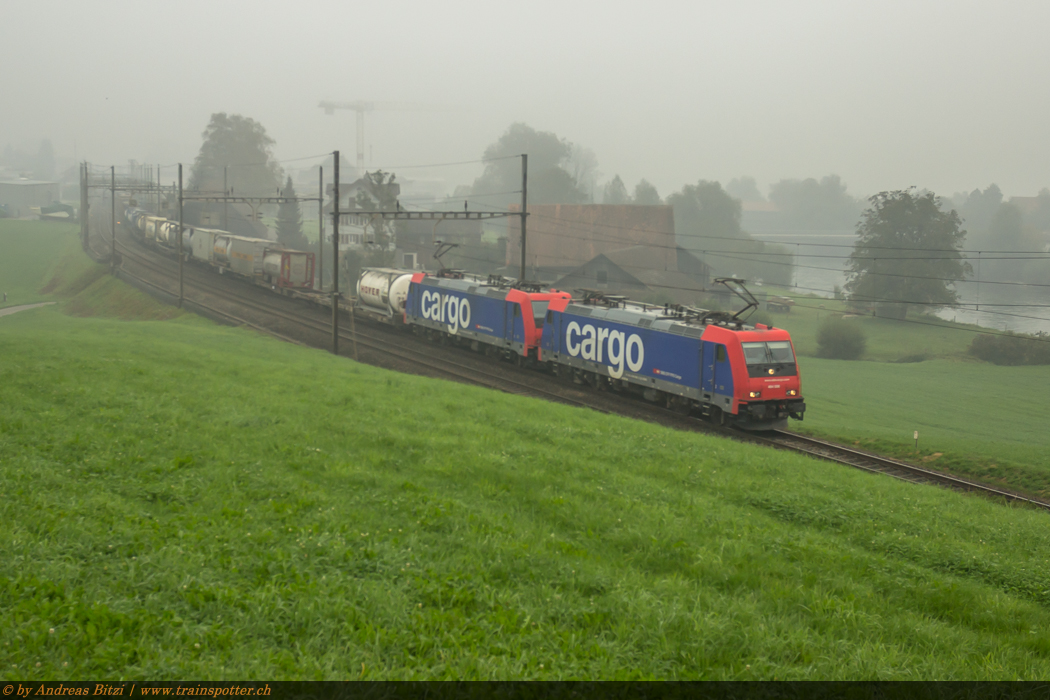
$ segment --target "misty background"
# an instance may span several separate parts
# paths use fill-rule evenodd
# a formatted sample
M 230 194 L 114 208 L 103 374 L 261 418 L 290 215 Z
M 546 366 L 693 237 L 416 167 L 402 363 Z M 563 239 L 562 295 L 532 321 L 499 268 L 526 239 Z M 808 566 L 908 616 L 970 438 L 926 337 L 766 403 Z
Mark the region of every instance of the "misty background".
M 336 149 L 355 162 L 355 113 L 343 109 L 327 115 L 318 102 L 367 100 L 387 105 L 365 115 L 365 169 L 398 173 L 406 197 L 439 199 L 479 192 L 488 181 L 483 155 L 517 124 L 554 136 L 569 149 L 559 165 L 573 182 L 547 199 L 572 191 L 579 202 L 674 204 L 677 231 L 696 211 L 722 211 L 729 238 L 743 232 L 794 251 L 793 282 L 798 291 L 829 295 L 842 283 L 842 263 L 855 240 L 854 225 L 868 195 L 913 187 L 936 192 L 964 218 L 968 250 L 1045 250 L 1050 222 L 1050 174 L 1050 130 L 1045 128 L 1048 2 L 885 2 L 865 4 L 825 2 L 492 3 L 190 2 L 162 4 L 96 0 L 81 4 L 47 1 L 6 5 L 0 35 L 4 66 L 0 97 L 0 168 L 42 179 L 59 178 L 83 159 L 98 164 L 161 163 L 164 182 L 173 179 L 175 163 L 193 164 L 212 114 L 244 115 L 264 126 L 284 175 L 296 176 Z M 995 315 L 949 311 L 947 316 L 1015 330 L 1050 330 L 1046 310 L 1049 261 L 981 261 L 980 279 L 1022 282 L 1029 286 L 958 283 L 963 301 L 1024 303 Z

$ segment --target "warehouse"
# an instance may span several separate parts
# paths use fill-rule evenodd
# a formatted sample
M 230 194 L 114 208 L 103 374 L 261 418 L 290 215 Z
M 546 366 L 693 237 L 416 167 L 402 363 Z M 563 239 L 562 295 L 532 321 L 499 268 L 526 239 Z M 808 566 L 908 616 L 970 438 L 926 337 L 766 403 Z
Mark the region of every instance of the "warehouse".
M 31 216 L 36 213 L 31 209 L 46 206 L 61 200 L 61 185 L 56 182 L 25 179 L 0 181 L 0 206 L 4 206 L 10 216 L 18 218 Z

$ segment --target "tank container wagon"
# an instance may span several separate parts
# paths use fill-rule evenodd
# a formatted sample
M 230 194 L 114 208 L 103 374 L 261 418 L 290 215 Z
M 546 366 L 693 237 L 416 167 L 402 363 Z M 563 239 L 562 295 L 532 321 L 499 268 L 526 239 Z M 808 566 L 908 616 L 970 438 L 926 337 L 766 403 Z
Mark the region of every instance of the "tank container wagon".
M 405 324 L 405 311 L 410 284 L 415 273 L 411 271 L 392 268 L 363 268 L 356 284 L 355 310 L 378 321 L 400 325 Z
M 249 278 L 257 283 L 282 289 L 312 289 L 314 281 L 314 253 L 286 249 L 269 240 L 234 235 L 220 230 L 190 226 L 183 224 L 182 249 L 191 259 L 213 267 L 221 274 L 227 271 Z M 139 238 L 148 244 L 173 252 L 178 248 L 178 222 L 167 220 L 140 209 L 132 208 L 125 211 L 125 219 L 133 233 L 137 232 Z

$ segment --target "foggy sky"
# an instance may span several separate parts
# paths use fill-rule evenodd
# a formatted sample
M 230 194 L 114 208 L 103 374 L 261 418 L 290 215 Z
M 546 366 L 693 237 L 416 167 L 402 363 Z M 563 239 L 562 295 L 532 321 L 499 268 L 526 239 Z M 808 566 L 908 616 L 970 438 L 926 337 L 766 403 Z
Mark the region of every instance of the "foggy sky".
M 156 2 L 101 0 L 77 2 L 5 2 L 0 31 L 0 146 L 35 148 L 41 138 L 51 138 L 58 157 L 122 166 L 130 159 L 152 163 L 192 163 L 211 112 L 249 115 L 266 126 L 281 160 L 341 150 L 354 161 L 354 114 L 344 111 L 326 117 L 318 100 L 420 102 L 436 109 L 376 112 L 367 119 L 368 164 L 411 174 L 404 166 L 473 160 L 515 120 L 594 150 L 604 182 L 618 172 L 630 188 L 644 176 L 665 196 L 686 183 L 754 175 L 763 191 L 780 178 L 818 177 L 837 172 L 855 196 L 916 185 L 947 195 L 997 182 L 1007 195 L 1032 195 L 1050 184 L 1047 71 L 1050 66 L 1050 2 L 814 2 L 624 2 L 488 2 L 202 1 Z M 482 168 L 478 165 L 418 171 L 456 183 L 470 183 Z

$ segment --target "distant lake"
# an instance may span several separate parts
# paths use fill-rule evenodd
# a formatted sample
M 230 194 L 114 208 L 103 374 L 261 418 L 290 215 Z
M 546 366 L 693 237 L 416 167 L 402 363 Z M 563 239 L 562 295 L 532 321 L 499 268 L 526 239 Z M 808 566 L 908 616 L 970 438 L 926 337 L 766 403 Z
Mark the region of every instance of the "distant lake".
M 976 282 L 977 265 L 972 263 L 975 269 L 975 277 L 955 285 L 964 306 L 940 309 L 936 314 L 943 319 L 974 324 L 993 329 L 1029 333 L 1050 332 L 1050 287 L 1026 287 Z M 855 233 L 829 232 L 825 233 L 766 233 L 756 234 L 755 238 L 787 246 L 796 253 L 795 288 L 798 293 L 810 293 L 830 298 L 836 285 L 842 287 L 845 283 L 844 264 L 856 239 Z M 1002 307 L 995 304 L 1023 304 L 1015 307 Z M 983 278 L 984 282 L 1005 280 Z

